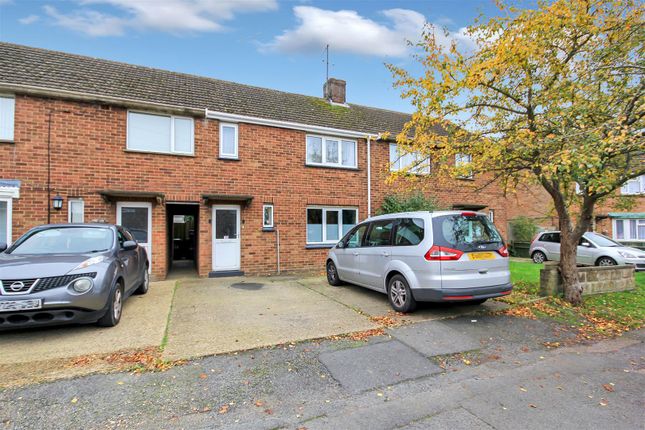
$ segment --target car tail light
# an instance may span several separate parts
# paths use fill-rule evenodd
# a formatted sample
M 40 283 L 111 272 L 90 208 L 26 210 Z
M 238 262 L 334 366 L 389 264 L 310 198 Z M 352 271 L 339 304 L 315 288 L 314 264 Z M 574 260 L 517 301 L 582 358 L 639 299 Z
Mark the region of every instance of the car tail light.
M 461 251 L 445 247 L 435 245 L 428 250 L 424 257 L 428 261 L 444 261 L 459 260 L 464 253 Z
M 537 240 L 541 233 L 536 233 L 538 234 L 534 234 L 536 235 L 532 238 L 531 243 L 535 242 Z
M 465 217 L 475 217 L 477 214 L 474 212 L 462 212 L 461 215 Z
M 509 257 L 509 252 L 506 246 L 504 244 L 497 252 L 503 257 Z

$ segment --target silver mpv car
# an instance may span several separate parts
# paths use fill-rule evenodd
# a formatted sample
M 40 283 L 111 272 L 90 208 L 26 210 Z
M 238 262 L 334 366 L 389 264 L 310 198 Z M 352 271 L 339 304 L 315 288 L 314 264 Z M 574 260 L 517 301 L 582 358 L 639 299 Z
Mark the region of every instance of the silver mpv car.
M 510 278 L 508 251 L 500 235 L 484 213 L 457 211 L 441 211 L 437 212 L 412 212 L 391 214 L 373 217 L 356 226 L 330 250 L 326 264 L 328 282 L 334 286 L 347 282 L 382 292 L 387 294 L 392 307 L 398 312 L 410 312 L 414 310 L 418 301 L 483 303 L 489 298 L 507 295 L 512 289 Z

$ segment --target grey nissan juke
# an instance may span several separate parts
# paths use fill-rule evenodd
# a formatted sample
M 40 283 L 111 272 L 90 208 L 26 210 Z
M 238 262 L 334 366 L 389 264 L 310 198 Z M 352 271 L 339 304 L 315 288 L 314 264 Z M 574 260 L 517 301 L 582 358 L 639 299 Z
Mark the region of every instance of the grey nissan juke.
M 134 293 L 145 294 L 149 287 L 149 264 L 145 249 L 137 244 L 130 232 L 123 227 L 107 224 L 60 224 L 34 227 L 7 248 L 6 244 L 0 244 L 0 330 L 63 324 L 96 322 L 99 326 L 112 327 L 120 322 L 124 300 Z

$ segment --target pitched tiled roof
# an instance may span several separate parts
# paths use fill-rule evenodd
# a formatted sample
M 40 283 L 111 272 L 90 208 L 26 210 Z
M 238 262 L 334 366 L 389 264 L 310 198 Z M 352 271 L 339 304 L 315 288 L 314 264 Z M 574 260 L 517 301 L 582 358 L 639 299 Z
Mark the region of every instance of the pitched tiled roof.
M 205 109 L 232 114 L 377 134 L 383 132 L 398 133 L 410 118 L 409 114 L 351 104 L 347 107 L 332 105 L 320 98 L 245 85 L 226 81 L 105 60 L 7 43 L 0 43 L 0 87 L 15 85 L 76 92 L 101 97 L 119 98 L 193 109 Z

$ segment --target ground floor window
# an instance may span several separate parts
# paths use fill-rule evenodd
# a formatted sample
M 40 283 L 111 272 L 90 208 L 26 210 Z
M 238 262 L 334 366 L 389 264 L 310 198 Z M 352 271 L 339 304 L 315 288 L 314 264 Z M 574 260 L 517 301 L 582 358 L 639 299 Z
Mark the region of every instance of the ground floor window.
M 11 212 L 12 206 L 12 200 L 8 199 L 0 198 L 0 243 L 10 244 L 12 235 L 11 234 L 12 216 Z
M 358 210 L 354 208 L 322 207 L 312 207 L 307 209 L 307 244 L 328 243 L 335 243 L 347 233 L 351 228 L 357 224 L 358 216 Z
M 84 223 L 84 200 L 76 198 L 78 199 L 68 199 L 68 223 Z
M 645 219 L 614 219 L 613 238 L 617 240 L 645 240 Z
M 273 215 L 274 209 L 272 204 L 267 204 L 263 205 L 263 228 L 273 228 L 274 226 Z

